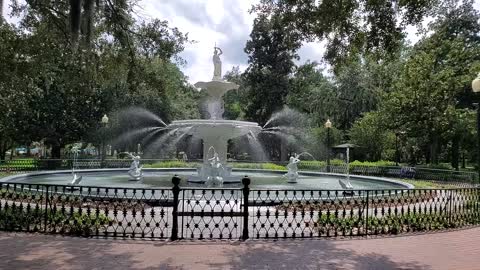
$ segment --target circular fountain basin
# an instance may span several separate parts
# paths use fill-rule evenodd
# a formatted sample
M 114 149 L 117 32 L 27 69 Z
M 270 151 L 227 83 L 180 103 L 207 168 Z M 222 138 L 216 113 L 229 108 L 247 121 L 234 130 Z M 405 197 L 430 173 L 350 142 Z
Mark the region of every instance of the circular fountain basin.
M 179 169 L 144 169 L 142 181 L 131 181 L 126 169 L 78 170 L 78 173 L 84 178 L 78 186 L 72 187 L 68 185 L 72 176 L 70 171 L 53 171 L 11 176 L 2 178 L 1 183 L 32 185 L 23 188 L 30 188 L 35 191 L 42 191 L 46 185 L 58 185 L 54 192 L 80 195 L 90 197 L 99 197 L 140 198 L 158 199 L 172 196 L 170 192 L 159 192 L 159 190 L 170 190 L 173 186 L 172 177 L 177 174 L 182 180 L 180 184 L 181 188 L 185 190 L 185 196 L 193 196 L 201 199 L 203 195 L 220 200 L 225 199 L 219 189 L 226 188 L 226 192 L 241 196 L 243 184 L 239 183 L 225 184 L 221 187 L 214 187 L 217 189 L 210 189 L 204 184 L 187 182 L 188 177 L 197 173 L 191 169 L 177 168 Z M 236 170 L 232 171 L 232 175 L 240 177 L 247 175 L 251 180 L 251 197 L 257 199 L 273 199 L 270 194 L 279 194 L 279 198 L 286 199 L 299 199 L 298 195 L 304 193 L 311 199 L 328 198 L 345 196 L 338 181 L 346 175 L 327 174 L 315 172 L 299 172 L 298 183 L 288 183 L 283 171 L 257 170 Z M 352 176 L 350 181 L 354 188 L 353 195 L 358 196 L 364 196 L 362 190 L 388 190 L 385 194 L 395 193 L 407 189 L 414 188 L 410 184 L 390 179 L 374 177 Z M 193 188 L 203 192 L 194 192 Z M 382 196 L 383 192 L 379 192 L 378 196 Z
M 127 173 L 127 169 L 78 170 L 77 172 L 83 177 L 79 186 L 110 187 L 117 188 L 171 188 L 173 185 L 171 180 L 174 175 L 178 175 L 182 180 L 181 187 L 193 187 L 206 188 L 206 184 L 187 182 L 188 177 L 197 173 L 192 169 L 176 168 L 168 169 L 143 169 L 143 179 L 140 181 L 131 181 L 131 177 Z M 283 175 L 287 172 L 268 170 L 234 169 L 231 174 L 241 178 L 246 175 L 251 179 L 250 189 L 293 190 L 342 190 L 338 180 L 345 178 L 345 175 L 337 174 L 329 174 L 314 172 L 299 172 L 299 177 L 296 183 L 287 183 L 288 179 Z M 12 183 L 35 184 L 67 185 L 71 179 L 71 171 L 52 171 L 45 172 L 17 175 L 1 178 L 2 182 Z M 410 184 L 391 179 L 375 177 L 357 176 L 351 176 L 350 181 L 355 189 L 405 189 L 414 188 Z M 233 183 L 231 184 L 224 184 L 223 187 L 230 188 L 238 188 L 244 186 L 240 183 Z
M 247 134 L 250 132 L 258 132 L 262 129 L 257 123 L 253 122 L 230 120 L 209 120 L 196 119 L 192 120 L 183 120 L 173 121 L 168 127 L 174 128 L 187 127 L 191 127 L 187 133 L 196 137 L 203 139 L 215 138 L 230 139 L 242 136 Z

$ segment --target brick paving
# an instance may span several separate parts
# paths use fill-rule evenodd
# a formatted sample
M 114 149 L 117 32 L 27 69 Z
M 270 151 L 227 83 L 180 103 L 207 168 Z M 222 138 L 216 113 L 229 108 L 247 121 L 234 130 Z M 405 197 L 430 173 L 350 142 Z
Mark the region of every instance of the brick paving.
M 391 269 L 462 269 L 471 270 L 480 269 L 480 227 L 456 231 L 397 237 L 385 237 L 372 239 L 332 240 L 327 239 L 263 241 L 251 240 L 245 242 L 205 241 L 190 242 L 186 241 L 174 242 L 160 241 L 106 239 L 91 239 L 50 235 L 14 233 L 0 233 L 0 269 L 116 269 L 288 269 L 335 269 L 340 270 L 353 269 L 378 270 Z

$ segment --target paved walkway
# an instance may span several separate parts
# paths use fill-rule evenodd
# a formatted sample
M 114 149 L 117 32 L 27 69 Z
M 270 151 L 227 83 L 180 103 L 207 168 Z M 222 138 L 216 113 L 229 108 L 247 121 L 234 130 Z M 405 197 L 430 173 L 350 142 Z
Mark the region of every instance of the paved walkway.
M 469 270 L 480 269 L 480 228 L 432 234 L 399 237 L 355 240 L 299 240 L 224 242 L 178 242 L 90 239 L 36 234 L 10 233 L 0 233 L 0 269 L 89 269 L 209 269 L 360 269 L 370 270 L 403 269 L 465 269 Z

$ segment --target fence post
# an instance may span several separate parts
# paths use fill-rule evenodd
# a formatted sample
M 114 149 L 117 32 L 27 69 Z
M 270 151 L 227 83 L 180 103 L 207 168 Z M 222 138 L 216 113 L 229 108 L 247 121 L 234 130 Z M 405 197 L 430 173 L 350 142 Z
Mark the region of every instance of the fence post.
M 364 213 L 365 211 L 365 236 L 368 237 L 368 219 L 369 203 L 369 190 L 367 190 L 366 193 L 367 193 L 366 196 L 366 207 Z
M 49 186 L 47 184 L 45 187 L 45 204 L 44 221 L 44 230 L 45 234 L 47 231 L 48 221 L 48 217 L 49 199 L 49 194 L 48 190 Z
M 177 176 L 179 175 L 174 175 L 172 178 L 172 182 L 174 186 L 172 188 L 173 198 L 172 223 L 172 227 L 171 240 L 173 241 L 178 240 L 178 209 L 179 197 L 180 189 L 179 184 L 181 179 Z
M 448 212 L 449 222 L 449 226 L 451 226 L 452 220 L 452 198 L 453 200 L 452 195 L 453 192 L 450 188 L 449 193 L 450 191 L 449 198 L 449 208 L 448 206 L 449 210 Z
M 243 192 L 243 225 L 242 240 L 247 240 L 249 237 L 248 222 L 249 214 L 248 210 L 249 204 L 249 190 L 250 192 L 249 186 L 251 182 L 250 177 L 249 179 L 247 175 L 242 179 L 242 183 L 244 186 L 242 190 Z

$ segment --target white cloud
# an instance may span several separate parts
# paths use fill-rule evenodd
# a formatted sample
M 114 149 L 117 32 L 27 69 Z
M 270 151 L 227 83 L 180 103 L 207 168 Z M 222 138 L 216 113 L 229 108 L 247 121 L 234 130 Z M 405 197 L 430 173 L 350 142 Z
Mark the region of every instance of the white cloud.
M 190 39 L 195 40 L 195 43 L 187 45 L 184 51 L 181 55 L 187 62 L 186 66 L 182 67 L 183 72 L 188 76 L 191 83 L 212 79 L 213 73 L 212 55 L 214 45 L 221 47 L 224 52 L 222 56 L 224 74 L 234 66 L 239 66 L 244 69 L 247 65 L 247 55 L 242 51 L 252 29 L 252 23 L 255 16 L 248 12 L 249 8 L 258 0 L 226 0 L 220 1 L 216 0 L 208 1 L 176 0 L 157 1 L 151 0 L 143 0 L 138 4 L 142 7 L 141 14 L 152 18 L 156 18 L 169 21 L 170 25 L 176 27 L 181 31 L 188 34 Z

